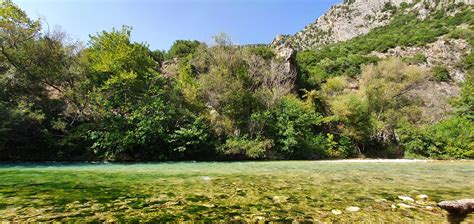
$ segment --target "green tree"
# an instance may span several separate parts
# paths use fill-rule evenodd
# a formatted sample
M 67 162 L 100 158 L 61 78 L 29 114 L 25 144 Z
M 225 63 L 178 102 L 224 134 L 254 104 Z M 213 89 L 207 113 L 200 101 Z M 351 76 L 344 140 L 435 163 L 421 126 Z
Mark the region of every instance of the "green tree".
M 91 36 L 90 47 L 85 54 L 89 63 L 88 79 L 84 83 L 87 87 L 86 97 L 90 98 L 92 118 L 97 126 L 90 130 L 89 137 L 94 141 L 93 150 L 107 158 L 162 159 L 170 158 L 170 142 L 173 131 L 180 127 L 185 118 L 179 116 L 179 110 L 176 106 L 180 98 L 172 84 L 154 70 L 154 62 L 149 50 L 144 44 L 130 42 L 130 36 L 131 28 L 124 27 L 120 30 L 114 30 L 110 32 L 103 32 L 95 36 Z
M 83 75 L 82 67 L 77 60 L 81 50 L 77 45 L 65 44 L 65 34 L 58 31 L 42 34 L 39 21 L 30 20 L 25 13 L 10 1 L 1 1 L 0 6 L 0 24 L 2 28 L 0 35 L 0 87 L 3 91 L 0 95 L 0 102 L 2 106 L 2 113 L 7 119 L 0 121 L 3 128 L 2 140 L 4 147 L 8 149 L 6 153 L 10 156 L 22 158 L 45 158 L 54 159 L 58 156 L 56 151 L 61 138 L 67 134 L 67 128 L 73 125 L 78 118 L 77 103 L 70 95 L 74 88 L 75 84 Z
M 321 122 L 321 115 L 316 112 L 311 102 L 307 102 L 300 100 L 294 96 L 289 95 L 282 98 L 270 111 L 270 116 L 267 120 L 268 129 L 267 132 L 267 138 L 271 138 L 275 143 L 275 150 L 283 155 L 283 158 L 303 158 L 314 157 L 322 153 L 321 146 L 316 144 L 314 140 L 318 133 L 318 129 Z
M 365 147 L 365 142 L 370 139 L 373 132 L 374 126 L 374 121 L 372 115 L 369 110 L 369 103 L 367 99 L 363 96 L 355 94 L 345 94 L 336 97 L 330 104 L 332 113 L 334 114 L 332 119 L 339 123 L 339 129 L 341 130 L 341 134 L 348 137 L 352 139 L 356 145 L 356 150 L 360 156 Z
M 194 40 L 178 40 L 174 42 L 174 43 L 171 47 L 166 56 L 167 59 L 178 58 L 182 58 L 187 56 L 196 52 L 197 48 L 201 45 L 203 44 L 198 41 Z
M 360 86 L 360 90 L 363 91 L 368 100 L 369 110 L 377 120 L 377 129 L 373 137 L 388 143 L 396 139 L 395 130 L 399 121 L 406 118 L 411 122 L 417 122 L 421 120 L 420 114 L 417 109 L 417 100 L 407 95 L 410 91 L 417 87 L 421 82 L 427 78 L 428 74 L 424 69 L 414 65 L 408 65 L 404 63 L 399 59 L 395 58 L 383 61 L 377 65 L 371 65 L 367 66 L 363 69 Z

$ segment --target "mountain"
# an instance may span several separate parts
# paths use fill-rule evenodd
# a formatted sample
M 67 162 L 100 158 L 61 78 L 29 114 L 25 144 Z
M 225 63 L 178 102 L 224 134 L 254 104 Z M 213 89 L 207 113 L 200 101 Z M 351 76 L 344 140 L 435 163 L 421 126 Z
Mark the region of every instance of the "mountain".
M 422 116 L 420 126 L 437 123 L 449 117 L 456 109 L 452 107 L 452 99 L 460 96 L 463 84 L 472 72 L 473 57 L 472 50 L 474 40 L 473 21 L 473 0 L 346 0 L 342 3 L 334 5 L 322 16 L 302 30 L 293 35 L 278 35 L 270 45 L 278 52 L 287 51 L 291 49 L 298 51 L 294 64 L 298 72 L 300 89 L 319 89 L 330 83 L 334 83 L 334 77 L 341 79 L 348 80 L 350 84 L 345 86 L 343 92 L 360 92 L 364 81 L 361 75 L 363 68 L 371 64 L 377 65 L 382 61 L 392 58 L 403 61 L 426 72 L 428 76 L 412 84 L 402 93 L 407 101 L 418 102 L 418 107 Z
M 450 6 L 463 4 L 470 5 L 474 4 L 474 0 L 372 0 L 344 0 L 343 3 L 332 6 L 329 11 L 312 23 L 308 25 L 302 30 L 293 35 L 280 35 L 276 37 L 272 43 L 272 46 L 276 47 L 284 45 L 289 45 L 298 50 L 304 50 L 317 48 L 332 43 L 349 40 L 353 38 L 367 33 L 374 28 L 384 26 L 390 23 L 399 9 L 408 12 L 416 13 L 418 18 L 423 19 L 427 17 L 431 12 Z

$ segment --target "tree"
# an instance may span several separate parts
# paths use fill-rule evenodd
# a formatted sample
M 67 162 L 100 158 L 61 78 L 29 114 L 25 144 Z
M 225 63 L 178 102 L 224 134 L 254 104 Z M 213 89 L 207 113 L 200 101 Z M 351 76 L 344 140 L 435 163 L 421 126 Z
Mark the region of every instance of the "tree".
M 339 122 L 339 129 L 341 130 L 341 134 L 350 138 L 355 142 L 358 155 L 362 155 L 361 154 L 365 147 L 365 142 L 370 139 L 374 129 L 374 121 L 372 115 L 369 110 L 369 103 L 367 99 L 363 96 L 352 93 L 346 94 L 340 95 L 333 99 L 330 104 L 331 110 L 335 117 L 331 119 L 334 119 Z
M 219 46 L 223 47 L 227 46 L 231 46 L 233 45 L 232 42 L 231 37 L 225 33 L 220 33 L 214 36 L 213 35 L 213 39 L 216 45 Z
M 153 158 L 162 159 L 169 156 L 169 147 L 170 136 L 174 129 L 180 126 L 179 122 L 183 119 L 179 115 L 174 103 L 175 95 L 172 84 L 154 70 L 154 62 L 147 47 L 143 44 L 130 42 L 131 28 L 124 27 L 120 30 L 114 30 L 110 32 L 103 32 L 95 36 L 91 36 L 90 47 L 85 54 L 90 68 L 88 78 L 84 83 L 87 87 L 86 97 L 90 98 L 92 119 L 97 121 L 94 129 L 90 131 L 90 138 L 95 142 L 93 148 L 98 153 L 108 158 Z
M 49 32 L 42 35 L 39 21 L 30 20 L 25 13 L 10 1 L 1 1 L 0 6 L 1 17 L 0 22 L 2 29 L 0 36 L 0 86 L 3 92 L 0 96 L 0 104 L 2 104 L 2 113 L 7 119 L 0 121 L 3 128 L 0 142 L 9 149 L 8 156 L 26 158 L 30 156 L 38 158 L 56 158 L 57 155 L 53 155 L 57 149 L 61 138 L 67 134 L 66 128 L 74 124 L 76 117 L 76 102 L 69 96 L 76 83 L 83 75 L 81 67 L 77 60 L 81 48 L 77 43 L 67 44 L 65 40 L 65 34 L 59 31 Z M 36 148 L 49 149 L 42 151 Z
M 265 132 L 268 138 L 272 139 L 275 144 L 275 151 L 284 155 L 283 158 L 301 158 L 314 157 L 315 154 L 321 154 L 321 146 L 316 143 L 314 139 L 318 134 L 318 129 L 321 122 L 321 115 L 315 111 L 311 102 L 309 101 L 306 102 L 299 99 L 292 95 L 287 95 L 280 100 L 270 111 L 270 115 L 268 119 L 266 119 L 267 130 Z
M 363 66 L 361 77 L 359 81 L 341 77 L 330 78 L 321 86 L 321 90 L 316 95 L 323 103 L 321 104 L 329 106 L 331 115 L 325 118 L 325 120 L 336 125 L 329 129 L 335 129 L 343 136 L 349 137 L 354 142 L 359 153 L 363 152 L 366 145 L 377 145 L 377 147 L 388 146 L 397 142 L 397 135 L 396 131 L 402 121 L 414 124 L 421 121 L 421 114 L 417 104 L 417 100 L 412 98 L 408 93 L 428 77 L 426 71 L 420 67 L 406 64 L 399 59 L 387 59 L 376 65 L 371 65 Z
M 428 77 L 427 71 L 416 65 L 408 65 L 395 57 L 381 62 L 377 65 L 369 65 L 363 68 L 360 84 L 360 89 L 368 99 L 369 111 L 373 116 L 377 118 L 377 129 L 371 137 L 387 143 L 397 140 L 395 131 L 397 127 L 398 122 L 402 119 L 408 118 L 410 122 L 419 122 L 421 119 L 420 114 L 416 108 L 417 104 L 417 100 L 407 95 L 411 90 L 415 88 L 424 80 Z
M 195 41 L 189 40 L 176 40 L 168 52 L 167 56 L 167 59 L 178 58 L 182 58 L 187 56 L 196 52 L 197 48 L 201 45 L 203 44 L 198 41 L 194 40 Z

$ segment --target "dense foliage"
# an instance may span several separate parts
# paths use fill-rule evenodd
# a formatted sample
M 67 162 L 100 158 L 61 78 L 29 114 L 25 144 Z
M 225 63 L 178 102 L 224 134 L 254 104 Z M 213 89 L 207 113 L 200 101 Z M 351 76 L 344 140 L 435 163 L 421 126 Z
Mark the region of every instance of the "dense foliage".
M 197 41 L 177 40 L 168 51 L 152 51 L 144 44 L 130 41 L 131 27 L 101 32 L 91 36 L 87 45 L 68 42 L 65 34 L 59 31 L 49 32 L 42 29 L 40 21 L 31 20 L 25 13 L 10 1 L 2 1 L 0 9 L 0 91 L 0 160 L 78 160 L 99 159 L 122 160 L 297 159 L 344 158 L 366 155 L 384 157 L 419 156 L 441 158 L 474 158 L 473 91 L 473 54 L 468 55 L 459 67 L 468 74 L 459 98 L 453 100 L 454 112 L 444 120 L 433 124 L 424 121 L 419 101 L 407 93 L 423 81 L 452 82 L 448 68 L 441 64 L 429 70 L 419 65 L 427 60 L 422 54 L 411 58 L 383 60 L 372 55 L 372 51 L 383 52 L 395 46 L 420 46 L 435 41 L 441 34 L 473 43 L 473 12 L 463 9 L 454 16 L 449 16 L 443 11 L 431 15 L 425 20 L 417 19 L 416 15 L 398 12 L 396 7 L 387 8 L 398 14 L 390 24 L 352 40 L 297 54 L 297 75 L 289 72 L 285 60 L 277 57 L 274 50 L 266 46 L 235 46 L 225 34 L 215 35 L 215 43 L 210 46 Z

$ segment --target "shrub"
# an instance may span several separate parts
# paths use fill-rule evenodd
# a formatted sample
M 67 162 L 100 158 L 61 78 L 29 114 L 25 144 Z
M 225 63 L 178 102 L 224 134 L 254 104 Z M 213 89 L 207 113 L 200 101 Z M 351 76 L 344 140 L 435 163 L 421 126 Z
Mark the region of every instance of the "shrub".
M 468 29 L 456 28 L 450 32 L 448 36 L 451 38 L 458 39 L 463 39 L 469 41 L 472 47 L 474 44 L 474 30 L 470 29 Z
M 409 64 L 421 64 L 426 62 L 426 56 L 424 54 L 420 53 L 417 54 L 411 57 L 407 57 L 403 58 L 403 61 Z
M 334 135 L 328 133 L 324 139 L 323 143 L 324 147 L 325 155 L 330 158 L 349 158 L 355 156 L 355 151 L 353 146 L 352 143 L 349 138 L 342 136 L 337 142 Z
M 166 56 L 166 59 L 171 59 L 177 57 L 179 58 L 188 56 L 189 54 L 193 54 L 201 44 L 199 41 L 193 40 L 195 41 L 187 40 L 178 40 L 174 42 L 174 43 L 171 47 Z
M 451 80 L 448 68 L 446 66 L 440 65 L 441 66 L 437 66 L 433 67 L 432 72 L 432 73 L 434 80 L 441 82 L 445 82 Z
M 447 120 L 443 121 L 428 128 L 428 131 L 432 137 L 434 144 L 440 148 L 441 153 L 446 155 L 452 158 L 474 158 L 474 123 L 470 120 L 464 117 L 459 116 L 455 116 Z
M 221 147 L 225 154 L 244 155 L 250 158 L 264 158 L 267 151 L 272 147 L 273 143 L 271 140 L 265 139 L 264 140 L 258 139 L 251 139 L 236 137 L 227 140 L 225 144 Z
M 429 158 L 446 159 L 470 159 L 474 158 L 474 123 L 465 117 L 459 116 L 455 116 L 436 124 L 422 128 L 418 128 L 411 126 L 405 126 L 399 129 L 400 144 L 405 150 L 407 155 L 412 157 L 420 156 Z
M 276 56 L 272 48 L 271 48 L 267 46 L 258 46 L 254 47 L 250 47 L 249 50 L 252 54 L 259 56 L 266 60 L 270 60 L 274 58 Z
M 313 130 L 320 122 L 320 115 L 314 111 L 311 104 L 304 102 L 293 96 L 288 96 L 284 98 L 276 105 L 268 122 L 269 132 L 274 139 L 278 151 L 284 154 L 290 155 L 294 153 L 298 150 L 305 150 L 302 144 L 303 142 L 310 143 L 314 134 Z
M 386 2 L 384 5 L 383 10 L 382 8 L 382 12 L 386 12 L 395 13 L 397 11 L 397 7 L 390 2 Z

